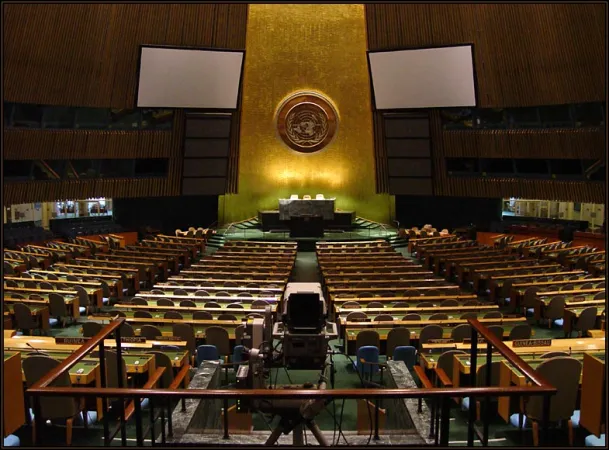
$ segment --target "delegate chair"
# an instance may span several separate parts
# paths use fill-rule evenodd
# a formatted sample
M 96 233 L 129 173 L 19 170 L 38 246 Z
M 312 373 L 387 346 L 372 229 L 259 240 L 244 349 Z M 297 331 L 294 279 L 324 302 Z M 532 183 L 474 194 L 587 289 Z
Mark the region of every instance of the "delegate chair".
M 172 335 L 178 337 L 187 342 L 187 348 L 189 351 L 191 359 L 191 365 L 194 360 L 196 353 L 196 341 L 195 337 L 194 330 L 190 324 L 186 323 L 175 323 L 172 327 Z
M 210 312 L 206 311 L 200 311 L 202 310 L 193 312 L 193 320 L 213 320 L 213 316 Z
M 183 318 L 182 314 L 176 311 L 168 311 L 164 314 L 164 318 L 166 319 L 170 319 L 183 320 Z
M 238 318 L 234 315 L 229 313 L 223 313 L 218 316 L 218 320 L 220 321 L 225 320 L 229 320 L 236 321 L 237 319 Z
M 362 386 L 364 388 L 366 379 L 371 380 L 374 374 L 378 373 L 380 367 L 379 362 L 379 348 L 374 346 L 363 346 L 358 348 L 356 354 L 355 368 L 361 378 Z
M 501 364 L 500 360 L 495 362 L 491 363 L 491 379 L 490 386 L 493 387 L 499 386 L 500 380 L 500 374 Z M 476 383 L 477 387 L 486 387 L 486 381 L 487 365 L 485 362 L 478 370 L 476 376 Z M 463 411 L 467 411 L 471 406 L 469 397 L 464 397 L 461 406 Z M 476 401 L 476 414 L 477 420 L 480 420 L 481 414 L 481 402 L 478 398 Z M 497 397 L 491 397 L 491 402 L 497 402 Z M 485 412 L 485 415 L 490 414 L 490 412 Z
M 448 314 L 444 313 L 434 313 L 436 314 L 432 314 L 429 318 L 429 320 L 448 320 Z
M 20 303 L 16 303 L 13 305 L 13 309 L 16 322 L 16 329 L 21 330 L 26 334 L 29 334 L 31 330 L 39 329 L 38 324 L 34 317 L 32 316 L 31 309 L 27 305 Z M 42 333 L 42 330 L 39 331 Z
M 406 328 L 402 327 L 398 327 L 390 330 L 387 336 L 386 348 L 387 358 L 393 358 L 395 348 L 402 346 L 409 346 L 410 342 L 410 331 Z
M 181 307 L 196 307 L 196 303 L 194 301 L 190 300 L 182 300 L 179 305 Z
M 65 421 L 66 431 L 66 444 L 71 446 L 72 436 L 72 428 L 77 415 L 81 420 L 86 416 L 85 427 L 91 423 L 96 421 L 96 413 L 92 413 L 86 414 L 86 410 L 79 407 L 78 402 L 75 398 L 67 397 L 40 397 L 40 413 L 42 417 L 35 418 L 32 412 L 32 440 L 36 443 L 35 429 L 36 431 L 35 420 L 38 420 Z M 45 355 L 31 355 L 23 360 L 22 364 L 27 386 L 30 387 L 52 370 L 60 365 L 60 361 Z M 51 386 L 56 387 L 73 387 L 68 372 L 65 372 L 53 382 Z M 79 416 L 84 411 L 84 416 Z
M 551 298 L 549 303 L 547 307 L 543 309 L 542 318 L 548 320 L 548 327 L 551 328 L 553 321 L 563 318 L 565 308 L 566 298 L 564 295 L 556 295 Z
M 148 311 L 143 311 L 137 310 L 139 311 L 135 311 L 134 316 L 136 318 L 151 318 L 153 317 L 151 313 Z
M 393 361 L 403 361 L 409 370 L 412 370 L 416 362 L 416 351 L 415 347 L 411 346 L 399 346 L 394 349 L 393 354 Z
M 379 322 L 387 322 L 394 321 L 394 317 L 392 315 L 388 314 L 381 314 L 377 316 L 372 320 Z
M 446 382 L 452 378 L 454 358 L 453 356 L 456 354 L 465 354 L 466 352 L 462 350 L 450 350 L 444 352 L 438 357 L 435 369 L 435 374 L 436 386 L 443 387 L 447 385 Z
M 228 358 L 231 353 L 230 348 L 230 342 L 228 332 L 227 330 L 221 327 L 217 326 L 210 326 L 205 331 L 205 341 L 207 345 L 212 345 L 216 347 L 218 351 L 218 353 L 221 357 Z
M 551 352 L 547 352 L 540 356 L 541 359 L 547 359 L 562 356 L 568 357 L 570 356 L 568 353 L 564 352 L 557 351 L 553 351 Z
M 199 345 L 196 350 L 196 365 L 198 366 L 204 361 L 216 361 L 220 359 L 217 348 L 213 345 L 209 345 Z
M 161 336 L 162 336 L 162 331 L 161 333 L 160 329 L 155 326 L 147 324 L 146 324 L 141 327 L 140 334 L 141 337 L 145 337 L 148 340 L 154 340 Z
M 367 308 L 384 308 L 384 307 L 383 303 L 379 302 L 372 301 L 374 302 L 368 302 Z
M 215 302 L 208 302 L 204 304 L 204 308 L 221 308 L 221 305 L 219 303 Z
M 228 305 L 227 304 L 227 309 L 244 309 L 244 306 L 242 304 L 238 303 L 232 303 Z
M 471 328 L 469 324 L 461 324 L 455 327 L 454 327 L 451 333 L 451 339 L 452 339 L 456 342 L 462 342 L 466 338 L 470 338 L 471 336 Z
M 346 321 L 351 322 L 365 321 L 369 318 L 368 317 L 365 313 L 359 311 L 355 311 L 350 313 L 346 316 Z
M 92 337 L 99 333 L 102 329 L 103 328 L 101 324 L 96 322 L 85 322 L 82 324 L 83 336 L 86 337 Z
M 532 327 L 528 324 L 519 324 L 512 328 L 510 332 L 508 339 L 511 340 L 530 339 L 532 334 Z
M 597 307 L 586 307 L 580 314 L 578 318 L 573 325 L 573 330 L 577 331 L 579 336 L 584 336 L 587 334 L 588 330 L 593 329 L 596 323 L 596 319 L 598 311 Z
M 569 436 L 569 445 L 573 447 L 573 428 L 572 417 L 575 411 L 579 388 L 582 365 L 577 359 L 569 357 L 555 357 L 542 362 L 535 371 L 551 385 L 557 388 L 556 394 L 550 397 L 550 422 L 567 421 Z M 543 417 L 543 396 L 531 396 L 525 407 L 526 418 L 532 421 L 533 442 L 536 447 L 539 443 L 539 423 Z M 519 414 L 513 414 L 510 418 L 510 423 L 514 426 L 519 426 L 520 420 Z M 526 424 L 526 419 L 522 424 Z
M 173 301 L 169 299 L 164 299 L 166 298 L 157 300 L 157 306 L 168 306 L 172 307 L 175 306 Z
M 236 327 L 235 332 L 235 341 L 236 345 L 241 345 L 242 340 L 245 329 L 245 327 L 244 325 L 240 325 Z
M 373 346 L 380 350 L 380 337 L 378 333 L 374 330 L 363 330 L 358 333 L 356 337 L 356 352 L 360 347 L 369 346 Z
M 488 313 L 487 313 L 482 317 L 485 319 L 499 319 L 503 317 L 503 315 L 501 312 L 497 311 L 492 311 Z
M 464 320 L 472 318 L 473 319 L 477 319 L 478 316 L 477 313 L 473 312 L 469 312 L 462 314 L 460 317 L 461 320 Z
M 499 325 L 491 325 L 487 327 L 489 331 L 493 333 L 499 340 L 503 340 L 504 328 Z
M 72 321 L 73 317 L 69 315 L 66 303 L 64 298 L 62 295 L 54 293 L 50 293 L 48 299 L 49 297 L 49 314 L 57 320 L 61 322 L 62 327 L 65 327 L 68 320 Z
M 404 321 L 418 321 L 422 320 L 422 317 L 418 314 L 414 313 L 410 313 L 406 315 L 403 318 Z
M 196 290 L 194 294 L 195 297 L 206 297 L 210 296 L 209 292 L 204 290 Z
M 442 339 L 443 335 L 443 331 L 442 327 L 438 325 L 433 324 L 431 325 L 426 325 L 421 331 L 419 337 L 419 345 L 426 343 L 431 339 Z

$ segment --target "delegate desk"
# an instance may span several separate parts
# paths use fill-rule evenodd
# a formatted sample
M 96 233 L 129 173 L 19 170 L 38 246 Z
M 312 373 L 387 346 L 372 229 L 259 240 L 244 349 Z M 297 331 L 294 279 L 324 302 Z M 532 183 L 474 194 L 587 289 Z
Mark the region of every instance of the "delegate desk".
M 50 329 L 49 318 L 49 310 L 48 306 L 42 306 L 38 304 L 28 304 L 27 299 L 24 303 L 30 308 L 31 314 L 34 318 L 38 324 L 40 329 L 44 330 L 45 332 Z M 17 324 L 14 315 L 14 309 L 12 304 L 5 304 L 4 317 L 6 318 L 10 318 L 12 324 Z M 10 300 L 11 299 L 4 299 L 10 301 Z M 18 304 L 18 301 L 14 302 Z
M 386 354 L 386 345 L 387 337 L 390 331 L 395 328 L 407 328 L 410 332 L 410 340 L 418 340 L 421 330 L 428 325 L 438 325 L 444 328 L 443 334 L 443 338 L 450 338 L 453 328 L 459 325 L 468 323 L 468 320 L 456 318 L 445 320 L 432 320 L 422 321 L 403 320 L 385 321 L 355 322 L 343 321 L 341 324 L 348 354 L 354 354 L 357 337 L 358 333 L 365 330 L 371 330 L 376 331 L 379 335 L 381 346 L 379 350 L 382 354 Z M 504 330 L 504 338 L 509 337 L 511 331 L 515 326 L 527 323 L 525 317 L 516 317 L 514 318 L 498 318 L 478 319 L 481 324 L 488 325 L 500 325 Z
M 585 338 L 563 339 L 553 339 L 549 346 L 538 346 L 514 347 L 513 341 L 504 341 L 504 344 L 517 354 L 535 354 L 539 356 L 549 352 L 572 352 L 601 351 L 605 349 L 606 339 L 604 338 Z M 460 350 L 465 351 L 467 356 L 470 356 L 471 345 L 468 343 L 426 343 L 421 346 L 419 354 L 420 365 L 426 369 L 430 370 L 435 368 L 438 356 L 448 350 Z M 483 349 L 486 349 L 486 343 L 478 343 L 478 360 L 484 363 L 485 357 L 485 352 L 479 352 Z
M 566 337 L 570 337 L 572 332 L 574 329 L 574 325 L 582 312 L 587 308 L 593 306 L 597 306 L 597 325 L 600 329 L 588 330 L 588 333 L 594 337 L 597 333 L 600 337 L 605 335 L 603 316 L 605 312 L 606 300 L 590 300 L 592 301 L 574 302 L 566 304 L 563 314 L 563 329 Z
M 47 295 L 53 293 L 59 294 L 64 296 L 68 295 L 80 298 L 77 290 L 58 289 L 26 288 L 24 287 L 10 287 L 4 286 L 4 291 L 10 293 Z M 89 304 L 96 306 L 100 308 L 103 306 L 103 293 L 101 287 L 92 288 L 83 286 L 83 288 L 87 293 Z M 38 282 L 45 281 L 43 280 L 38 280 Z M 37 280 L 30 280 L 35 282 Z
M 67 281 L 69 275 L 86 282 L 88 278 L 93 281 L 100 280 L 106 282 L 110 289 L 112 297 L 122 298 L 124 294 L 123 287 L 123 276 L 120 274 L 101 274 L 79 273 L 67 271 L 64 272 L 36 270 L 33 269 L 29 271 L 32 275 L 37 274 L 46 277 L 51 274 L 57 277 L 61 283 L 61 281 Z M 125 276 L 125 281 L 127 281 Z
M 434 307 L 439 306 L 444 301 L 450 299 L 454 299 L 460 302 L 464 302 L 477 300 L 477 296 L 473 294 L 454 295 L 428 296 L 396 297 L 336 297 L 335 294 L 329 294 L 331 305 L 340 305 L 347 302 L 356 302 L 362 305 L 366 305 L 371 302 L 391 303 L 402 302 L 423 303 L 421 302 L 430 303 Z
M 43 299 L 22 299 L 8 296 L 4 295 L 3 299 L 5 303 L 21 303 L 25 304 L 29 307 L 32 308 L 33 305 L 45 305 L 49 306 L 48 294 L 39 294 Z M 79 306 L 80 304 L 79 297 L 64 297 L 67 310 L 69 316 L 77 320 L 80 316 L 80 311 Z M 48 324 L 48 317 L 47 322 Z
M 21 356 L 19 352 L 4 351 L 3 372 L 3 389 L 2 393 L 3 413 L 3 436 L 8 436 L 18 429 L 26 423 L 25 414 L 24 391 L 17 388 L 21 383 L 22 378 L 21 371 Z
M 137 293 L 136 297 L 148 300 L 169 299 L 167 300 L 178 301 L 189 300 L 197 303 L 204 304 L 208 302 L 214 302 L 249 303 L 260 300 L 270 303 L 279 302 L 281 298 L 281 295 L 258 297 L 232 296 L 204 296 L 186 295 L 160 294 Z
M 201 304 L 195 307 L 179 306 L 152 306 L 142 305 L 118 304 L 114 306 L 115 311 L 119 311 L 124 313 L 126 317 L 133 317 L 137 311 L 145 311 L 150 313 L 153 318 L 164 318 L 165 313 L 170 311 L 180 313 L 184 319 L 192 319 L 193 314 L 202 310 Z M 239 320 L 243 319 L 253 313 L 261 314 L 264 311 L 257 309 L 252 309 L 250 304 L 241 304 L 242 308 L 228 307 L 228 305 L 218 308 L 204 308 L 204 311 L 213 315 L 216 320 L 220 314 L 232 314 Z M 111 312 L 105 315 L 96 314 L 89 317 L 90 320 L 107 320 L 113 316 Z M 272 304 L 270 309 L 275 316 L 277 309 L 277 304 Z
M 239 292 L 247 292 L 251 293 L 255 296 L 259 293 L 267 292 L 275 294 L 281 294 L 284 292 L 284 288 L 275 286 L 269 287 L 262 287 L 258 286 L 254 287 L 242 286 L 221 286 L 183 285 L 175 284 L 159 283 L 152 287 L 152 289 L 157 290 L 161 290 L 165 292 L 172 292 L 178 289 L 182 289 L 188 292 L 205 291 L 211 292 L 216 291 L 226 291 L 238 295 Z
M 528 283 L 534 283 L 535 279 L 556 276 L 583 276 L 586 274 L 582 271 L 556 271 L 552 268 L 545 272 L 541 271 L 529 274 L 491 275 L 489 278 L 490 300 L 495 303 L 503 291 L 504 298 L 510 297 L 512 287 L 517 285 L 513 282 Z

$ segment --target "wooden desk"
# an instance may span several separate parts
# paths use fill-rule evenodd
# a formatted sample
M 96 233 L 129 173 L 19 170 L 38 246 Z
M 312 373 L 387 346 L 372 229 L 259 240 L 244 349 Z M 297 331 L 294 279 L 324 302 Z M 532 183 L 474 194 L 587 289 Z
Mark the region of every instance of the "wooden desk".
M 37 300 L 29 299 L 21 299 L 10 297 L 4 296 L 4 302 L 23 303 L 32 308 L 32 305 L 49 305 L 48 294 L 40 295 L 46 298 Z M 80 317 L 80 312 L 79 307 L 80 303 L 78 297 L 72 297 L 66 298 L 64 297 L 67 309 L 70 316 L 76 319 Z M 47 307 L 46 312 L 42 310 L 40 311 L 43 329 L 48 329 L 44 327 L 44 321 L 43 317 L 46 313 L 46 325 L 48 327 L 48 315 L 49 311 Z
M 39 328 L 46 331 L 50 330 L 49 317 L 49 308 L 46 306 L 30 305 L 26 300 L 25 304 L 29 307 L 31 311 L 31 315 L 36 317 L 36 319 L 39 324 Z M 8 305 L 9 311 L 4 311 L 4 317 L 8 316 L 11 318 L 12 322 L 16 324 L 16 320 L 14 318 L 14 309 L 11 303 Z M 17 330 L 6 330 L 13 333 Z M 5 300 L 10 300 L 5 298 Z
M 213 301 L 218 302 L 245 303 L 250 303 L 257 300 L 263 300 L 270 303 L 279 302 L 281 299 L 281 295 L 272 296 L 256 297 L 223 296 L 212 296 L 202 297 L 191 295 L 186 295 L 160 294 L 138 293 L 136 297 L 151 299 L 168 299 L 176 301 L 189 300 L 202 304 Z
M 178 289 L 183 289 L 187 291 L 192 291 L 193 293 L 200 290 L 209 291 L 227 291 L 230 293 L 248 292 L 252 293 L 259 292 L 272 292 L 278 294 L 278 295 L 283 293 L 286 287 L 258 287 L 236 286 L 230 286 L 226 287 L 222 286 L 189 286 L 181 284 L 176 285 L 172 285 L 165 283 L 158 283 L 151 289 L 160 289 L 164 291 L 172 291 Z M 185 280 L 181 279 L 182 283 Z
M 79 297 L 79 293 L 76 291 L 61 289 L 43 289 L 39 288 L 11 287 L 4 286 L 4 291 L 6 292 L 34 294 L 42 295 L 47 294 L 54 293 L 66 296 L 67 295 Z M 101 308 L 103 305 L 103 293 L 101 287 L 92 288 L 83 286 L 86 291 L 89 298 L 89 303 Z M 40 282 L 45 280 L 30 280 L 28 281 Z
M 111 291 L 112 296 L 119 299 L 123 297 L 123 280 L 120 274 L 113 275 L 103 274 L 75 273 L 67 271 L 65 272 L 61 272 L 37 270 L 30 270 L 30 274 L 39 274 L 46 277 L 48 274 L 52 274 L 58 277 L 60 283 L 80 283 L 80 281 L 74 282 L 68 282 L 67 276 L 73 276 L 82 280 L 83 282 L 88 283 L 87 279 L 97 280 L 102 280 L 106 282 Z M 53 281 L 47 279 L 45 281 Z
M 583 368 L 582 375 L 580 417 L 580 425 L 591 433 L 598 437 L 604 432 L 605 428 L 606 391 L 607 385 L 606 379 L 605 358 L 605 354 L 591 354 L 585 353 L 583 359 Z
M 3 409 L 3 436 L 8 436 L 14 432 L 26 423 L 25 416 L 25 411 L 24 394 L 23 389 L 20 389 L 21 385 L 21 356 L 19 352 L 9 352 L 3 351 L 4 358 L 3 367 L 3 393 L 2 397 Z

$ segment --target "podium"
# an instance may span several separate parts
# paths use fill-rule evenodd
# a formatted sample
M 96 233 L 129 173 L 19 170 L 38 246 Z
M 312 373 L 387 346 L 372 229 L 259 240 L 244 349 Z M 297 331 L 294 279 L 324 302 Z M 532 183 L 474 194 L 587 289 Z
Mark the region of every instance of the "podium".
M 290 236 L 291 238 L 304 237 L 317 237 L 324 238 L 324 220 L 322 215 L 299 215 L 297 216 L 291 216 L 289 222 Z

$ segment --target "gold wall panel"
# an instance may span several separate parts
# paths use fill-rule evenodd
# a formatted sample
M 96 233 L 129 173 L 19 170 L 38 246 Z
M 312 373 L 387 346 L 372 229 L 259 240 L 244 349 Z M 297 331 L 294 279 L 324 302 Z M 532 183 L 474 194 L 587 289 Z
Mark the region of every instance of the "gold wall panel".
M 240 138 L 239 175 L 239 193 L 222 196 L 219 203 L 219 223 L 229 223 L 257 215 L 257 210 L 278 209 L 278 198 L 288 198 L 291 194 L 336 197 L 336 209 L 355 210 L 357 215 L 373 220 L 390 223 L 393 197 L 375 194 L 375 168 L 370 88 L 366 56 L 366 25 L 363 5 L 343 4 L 314 5 L 250 4 L 248 14 Z M 274 121 L 277 109 L 284 99 L 297 91 L 310 91 L 318 93 L 332 101 L 339 115 L 338 131 L 334 140 L 319 152 L 309 154 L 299 153 L 287 148 L 278 137 Z

